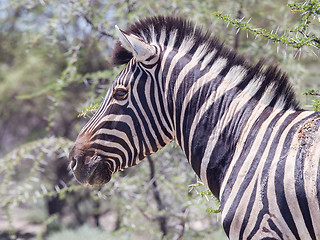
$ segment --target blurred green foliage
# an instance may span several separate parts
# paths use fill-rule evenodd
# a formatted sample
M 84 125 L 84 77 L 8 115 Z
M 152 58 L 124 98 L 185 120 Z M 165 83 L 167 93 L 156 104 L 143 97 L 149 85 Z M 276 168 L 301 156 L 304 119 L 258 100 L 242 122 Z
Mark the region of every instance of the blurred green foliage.
M 0 2 L 0 189 L 0 239 L 26 239 L 31 236 L 38 239 L 77 238 L 91 233 L 102 239 L 225 239 L 219 220 L 219 203 L 198 180 L 181 152 L 173 143 L 153 156 L 151 162 L 146 160 L 138 166 L 115 175 L 110 183 L 100 188 L 88 188 L 78 185 L 70 174 L 67 167 L 68 152 L 80 129 L 99 105 L 110 83 L 122 67 L 113 67 L 108 61 L 116 39 L 114 28 L 115 23 L 123 28 L 139 18 L 160 14 L 186 17 L 216 35 L 228 45 L 234 47 L 250 61 L 255 62 L 262 57 L 266 58 L 268 63 L 277 63 L 288 73 L 303 107 L 320 110 L 319 95 L 320 76 L 319 63 L 319 1 L 313 0 L 302 2 L 263 1 L 249 0 L 157 1 L 120 0 L 115 2 L 106 0 L 74 1 L 41 0 L 15 1 L 4 0 Z M 154 196 L 154 180 L 161 199 L 162 209 Z M 151 176 L 150 166 L 154 163 L 155 175 Z

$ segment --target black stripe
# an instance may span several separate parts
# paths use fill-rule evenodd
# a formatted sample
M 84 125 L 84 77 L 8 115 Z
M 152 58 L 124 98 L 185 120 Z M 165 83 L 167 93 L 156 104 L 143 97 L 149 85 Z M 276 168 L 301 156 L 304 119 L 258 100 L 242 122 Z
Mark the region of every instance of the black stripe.
M 287 155 L 283 155 L 284 151 L 289 150 L 294 133 L 295 128 L 296 124 L 290 129 L 288 134 L 285 139 L 283 146 L 279 146 L 279 141 L 282 134 L 286 127 L 293 121 L 298 117 L 301 112 L 294 112 L 286 117 L 282 122 L 279 128 L 277 133 L 272 141 L 269 153 L 262 172 L 261 181 L 261 197 L 263 204 L 263 208 L 258 216 L 257 221 L 259 223 L 261 222 L 265 213 L 269 213 L 269 208 L 267 192 L 268 188 L 267 187 L 269 179 L 269 173 L 270 167 L 273 161 L 277 161 L 278 167 Z M 289 209 L 287 209 L 288 213 L 287 218 L 287 224 L 289 221 L 289 227 L 294 235 L 298 238 L 296 227 L 293 221 L 292 216 Z M 259 228 L 259 224 L 256 224 L 255 228 L 252 230 L 251 235 L 252 237 L 257 232 Z M 278 161 L 277 159 L 273 160 L 277 150 L 282 152 Z M 275 180 L 277 176 L 283 179 L 284 174 L 278 174 L 276 169 Z M 276 185 L 276 192 L 280 189 L 276 180 L 275 187 Z M 279 205 L 278 198 L 278 194 L 276 193 L 277 201 Z M 281 211 L 282 215 L 285 214 Z M 278 149 L 281 148 L 282 150 Z M 284 192 L 283 195 L 284 198 Z
M 191 159 L 189 159 L 194 170 L 199 177 L 202 160 L 205 150 L 210 134 L 203 134 L 208 132 L 208 129 L 213 129 L 215 125 L 222 116 L 225 111 L 231 103 L 234 97 L 236 97 L 240 92 L 240 90 L 236 88 L 232 88 L 215 101 L 202 116 L 197 125 L 193 137 L 192 135 L 191 150 Z M 185 116 L 184 124 L 185 140 L 185 152 L 188 157 L 189 153 L 188 146 L 189 138 L 189 131 L 191 127 L 196 113 L 195 110 L 198 110 L 207 100 L 211 95 L 211 93 L 217 90 L 217 89 L 223 81 L 223 79 L 229 71 L 233 64 L 225 64 L 227 65 L 223 68 L 218 76 L 202 86 L 193 96 L 186 108 L 186 110 L 189 114 Z
M 170 139 L 172 139 L 172 135 L 164 125 L 163 120 L 163 119 L 167 119 L 166 121 L 168 126 L 172 125 L 169 123 L 164 109 L 163 103 L 163 99 L 161 99 L 162 94 L 160 91 L 159 86 L 160 88 L 158 81 L 155 80 L 153 75 L 148 72 L 146 72 L 151 80 L 151 84 L 150 95 L 149 95 L 151 103 L 154 109 L 155 115 L 159 124 L 159 126 L 158 126 L 163 133 Z M 155 96 L 155 90 L 157 90 L 158 94 L 158 101 L 160 105 L 160 108 L 157 107 Z
M 284 173 L 286 161 L 293 159 L 286 159 L 293 139 L 294 134 L 297 132 L 298 128 L 304 121 L 309 118 L 309 116 L 294 124 L 291 128 L 285 140 L 281 153 L 280 158 L 277 165 L 274 182 L 275 182 L 276 190 L 275 188 L 276 194 L 277 204 L 282 215 L 288 226 L 296 238 L 300 239 L 297 228 L 293 219 L 285 194 L 284 177 L 285 173 Z M 275 137 L 275 140 L 272 145 L 272 149 L 276 148 L 278 144 L 279 139 Z M 290 118 L 294 118 L 291 121 L 302 112 L 300 111 L 289 115 Z M 284 124 L 288 124 L 286 120 Z M 288 122 L 290 121 L 288 118 Z M 267 176 L 264 177 L 267 178 Z
M 125 111 L 127 111 L 127 115 L 132 119 L 132 122 L 136 125 L 134 126 L 133 127 L 133 131 L 137 134 L 138 146 L 134 143 L 132 134 L 129 126 L 127 123 L 115 121 L 106 121 L 102 123 L 100 128 L 113 129 L 117 129 L 117 130 L 125 132 L 130 140 L 131 144 L 134 148 L 134 149 L 138 148 L 140 150 L 138 151 L 139 155 L 138 157 L 141 161 L 144 157 L 143 152 L 143 145 L 146 146 L 146 141 L 143 135 L 141 129 L 140 131 L 141 127 L 139 124 L 137 117 L 133 111 L 133 110 L 129 108 Z M 123 115 L 120 111 L 119 115 Z M 109 108 L 112 110 L 112 107 Z
M 127 153 L 128 157 L 128 159 L 126 159 L 128 162 L 128 166 L 132 166 L 132 161 L 134 157 L 133 156 L 137 157 L 131 150 L 129 146 L 126 141 L 125 141 L 121 138 L 114 135 L 104 134 L 99 134 L 94 137 L 93 141 L 96 140 L 102 140 L 106 142 L 106 143 L 110 142 L 115 143 L 117 143 L 123 147 Z M 122 168 L 126 167 L 125 166 L 125 162 L 122 163 Z
M 177 53 L 176 49 L 172 51 L 171 50 L 167 56 L 162 72 L 162 76 L 157 76 L 160 77 L 159 81 L 163 80 L 162 81 L 162 88 L 165 92 L 166 91 L 165 86 L 166 88 L 166 75 L 168 72 L 172 62 L 173 58 Z M 167 105 L 170 119 L 173 120 L 173 102 L 171 97 L 172 95 L 172 89 L 169 88 L 167 91 L 168 91 L 168 98 L 163 100 L 167 103 Z M 175 126 L 171 126 L 173 130 L 174 127 Z M 171 80 L 170 78 L 169 81 Z M 164 94 L 163 92 L 162 94 Z
M 254 174 L 260 158 L 264 151 L 267 145 L 271 135 L 274 127 L 277 122 L 283 114 L 283 112 L 281 112 L 275 116 L 270 123 L 267 128 L 264 135 L 261 143 L 258 148 L 257 152 L 250 166 L 248 166 L 249 170 L 247 174 L 243 180 L 237 192 L 236 197 L 231 206 L 228 212 L 225 217 L 224 224 L 224 228 L 227 233 L 229 232 L 231 223 L 233 221 L 234 213 L 237 208 L 239 203 L 243 196 L 243 194 L 247 187 Z M 254 141 L 248 141 L 243 148 L 240 156 L 233 169 L 233 170 L 237 169 L 238 171 L 234 171 L 230 176 L 228 182 L 229 187 L 230 185 L 230 190 L 238 178 L 239 171 L 247 157 L 252 147 L 258 147 L 252 145 Z M 229 198 L 230 191 L 225 192 L 227 193 L 223 193 L 223 197 L 220 202 L 225 203 L 226 199 Z M 260 129 L 261 124 L 257 124 L 254 128 Z M 249 135 L 247 139 L 249 139 L 254 136 Z M 224 206 L 222 204 L 222 211 Z M 249 146 L 246 145 L 248 142 Z
M 257 105 L 256 99 L 251 98 L 233 117 L 231 121 L 226 125 L 219 137 L 218 141 L 213 150 L 211 155 L 207 170 L 207 178 L 210 189 L 215 195 L 215 196 L 219 197 L 220 187 L 222 183 L 223 179 L 233 157 L 236 149 L 236 145 L 239 140 L 240 136 L 245 125 L 252 114 Z
M 110 167 L 115 170 L 114 171 L 114 172 L 119 171 L 120 167 L 120 162 L 118 158 L 116 157 L 110 156 L 112 157 L 108 157 L 108 159 L 110 159 L 114 160 L 114 162 L 110 161 L 107 162 L 112 166 Z
M 147 139 L 150 144 L 152 148 L 152 151 L 157 151 L 156 142 L 152 135 L 150 131 L 150 128 L 147 122 L 146 121 L 145 116 L 143 115 L 141 110 L 138 105 L 134 95 L 132 93 L 131 98 L 131 102 L 133 106 L 133 107 L 136 111 L 138 116 L 141 120 L 143 125 L 144 131 L 145 129 Z M 139 125 L 139 122 L 137 118 L 136 121 L 133 121 L 137 124 L 135 127 L 136 132 L 141 132 L 141 127 L 143 127 Z M 136 70 L 134 73 L 134 78 L 137 79 L 140 73 L 141 72 Z M 148 156 L 150 150 L 146 142 L 144 142 L 145 147 L 147 151 L 146 153 Z M 142 81 L 139 81 L 138 84 L 137 88 L 142 87 L 144 88 L 144 85 L 142 83 Z M 139 98 L 139 99 L 144 107 L 143 102 L 145 103 L 145 98 Z M 133 89 L 133 86 L 135 83 L 133 80 L 131 88 L 132 87 Z M 140 95 L 137 97 L 141 97 Z M 138 79 L 141 80 L 142 78 Z
M 202 118 L 198 121 L 193 137 L 192 135 L 191 150 L 191 157 L 190 161 L 193 168 L 196 173 L 200 177 L 200 170 L 203 157 L 210 135 L 211 131 L 208 132 L 209 129 L 213 129 L 215 125 L 223 115 L 224 112 L 232 101 L 232 99 L 228 98 L 229 94 L 238 95 L 239 91 L 235 88 L 234 88 L 226 94 L 223 95 L 212 104 L 202 116 Z M 215 91 L 217 87 L 214 80 L 213 80 L 203 86 L 193 97 L 189 106 L 189 103 L 186 111 L 189 111 L 188 107 L 199 109 L 206 101 L 210 96 L 210 92 Z M 192 127 L 193 117 L 189 115 L 187 118 L 191 118 L 189 130 Z M 221 76 L 216 77 L 217 83 L 221 83 Z M 187 133 L 185 137 L 187 144 L 189 141 L 189 136 Z M 186 153 L 188 153 L 188 145 L 186 145 Z
M 99 149 L 104 151 L 108 153 L 113 153 L 119 155 L 119 157 L 122 159 L 121 164 L 122 162 L 121 167 L 123 168 L 126 162 L 126 159 L 124 153 L 118 149 L 117 148 L 104 146 L 100 144 L 96 143 L 92 143 L 91 146 L 93 148 Z M 121 163 L 117 163 L 117 166 L 121 165 L 119 164 Z
M 191 58 L 184 55 L 185 56 L 181 56 L 175 64 L 172 69 L 171 74 L 169 77 L 168 92 L 168 97 L 172 103 L 172 104 L 169 105 L 169 110 L 171 117 L 171 118 L 173 121 L 174 128 L 176 131 L 178 127 L 174 125 L 176 124 L 173 117 L 174 115 L 173 105 L 174 105 L 176 110 L 181 106 L 176 106 L 176 102 L 172 102 L 174 101 L 173 97 L 174 93 L 174 89 L 176 81 L 179 75 L 179 74 L 188 63 L 190 63 L 191 59 Z M 187 80 L 194 81 L 195 78 L 192 76 L 194 73 L 192 70 L 191 72 L 189 68 L 189 74 L 191 74 L 190 79 L 185 78 L 183 83 L 182 86 L 184 86 L 186 84 Z M 183 96 L 179 96 L 178 99 L 181 99 L 182 97 Z M 168 74 L 168 71 L 165 73 Z M 172 62 L 171 65 L 173 64 Z
M 139 80 L 136 88 L 138 93 L 138 96 L 145 113 L 146 113 L 146 116 L 142 115 L 143 120 L 149 119 L 151 126 L 148 126 L 148 129 L 153 129 L 154 132 L 156 136 L 156 139 L 152 138 L 156 143 L 158 141 L 161 146 L 165 146 L 166 144 L 163 139 L 159 131 L 158 127 L 160 127 L 156 123 L 154 119 L 154 116 L 151 111 L 149 107 L 147 98 L 146 93 L 146 85 L 148 80 L 148 76 L 144 71 L 140 71 L 142 74 Z M 152 91 L 149 96 L 151 97 L 152 92 L 154 97 L 154 88 L 152 82 L 150 82 L 151 86 L 151 91 Z M 156 144 L 155 144 L 153 148 L 154 152 L 158 150 Z M 150 139 L 152 135 L 151 134 L 149 139 Z
M 195 114 L 196 114 L 195 110 L 200 108 L 207 100 L 210 95 L 211 94 L 203 94 L 203 92 L 207 92 L 212 91 L 216 91 L 217 87 L 222 83 L 223 77 L 221 76 L 217 76 L 217 77 L 211 80 L 211 81 L 204 85 L 198 90 L 194 94 L 192 98 L 188 103 L 185 112 L 190 114 L 185 114 L 185 118 L 183 120 L 184 143 L 184 147 L 186 156 L 189 156 L 189 145 L 190 130 L 193 123 Z M 200 138 L 205 137 L 204 135 Z M 198 127 L 199 126 L 199 122 L 197 126 Z
M 221 194 L 222 210 L 224 206 L 225 205 L 223 205 L 229 197 L 230 194 L 233 186 L 238 178 L 239 171 L 241 167 L 246 159 L 250 151 L 260 129 L 262 125 L 267 119 L 269 117 L 273 110 L 272 108 L 265 108 L 263 111 L 254 123 L 251 128 L 246 140 L 243 148 L 234 166 L 231 171 L 230 177 L 227 181 L 228 183 L 225 188 L 223 193 Z M 270 131 L 264 135 L 263 140 L 265 144 L 263 145 L 264 147 L 258 149 L 258 151 L 264 149 L 267 143 L 266 141 L 270 136 L 272 127 L 276 122 L 282 115 L 284 113 L 278 113 L 266 129 Z
M 282 240 L 283 240 L 283 234 L 273 221 L 272 219 L 268 219 L 267 221 L 269 225 L 271 230 L 273 230 L 276 234 L 277 232 L 277 234 L 281 239 Z
M 138 152 L 137 147 L 139 147 L 139 151 L 141 154 L 142 150 L 142 141 L 139 139 L 143 139 L 143 137 L 141 135 L 141 133 L 136 133 L 138 134 L 138 138 L 137 139 L 139 142 L 138 146 L 136 146 L 135 142 L 134 142 L 132 133 L 128 124 L 124 122 L 112 121 L 105 121 L 101 127 L 101 128 L 110 129 L 115 129 L 124 133 L 125 133 L 130 142 L 130 144 L 134 150 L 133 157 L 133 158 L 140 157 L 136 155 L 138 155 Z
M 182 106 L 186 95 L 192 86 L 192 85 L 196 83 L 199 78 L 207 73 L 210 69 L 207 68 L 202 71 L 200 71 L 200 69 L 201 63 L 196 64 L 192 69 L 188 69 L 189 72 L 186 75 L 183 82 L 179 87 L 178 91 L 177 92 L 177 98 L 175 103 L 176 109 L 176 138 L 179 144 L 181 143 L 182 134 L 180 126 L 181 125 L 181 121 L 186 122 L 184 121 L 188 121 L 189 117 L 185 117 L 184 119 L 181 119 L 182 110 Z M 199 94 L 196 98 L 198 99 L 198 103 L 207 99 L 208 98 L 205 98 L 211 96 L 208 94 L 203 95 L 201 92 L 208 93 L 212 92 L 210 91 L 215 91 L 215 89 L 206 89 L 206 87 L 202 87 L 197 93 Z M 193 112 L 200 107 L 203 103 L 199 104 L 195 107 L 190 108 L 189 103 L 193 101 L 191 100 L 188 104 L 186 108 L 186 113 L 192 114 L 193 115 L 197 113 Z M 184 135 L 187 131 L 183 131 Z
M 242 222 L 239 235 L 239 239 L 243 239 L 243 235 L 249 220 L 251 212 L 253 208 L 256 197 L 257 185 L 257 181 L 254 186 L 254 187 L 253 191 L 249 200 L 247 209 L 244 209 L 246 212 L 244 216 L 243 222 Z
M 161 68 L 161 64 L 159 63 L 157 66 L 155 71 L 154 74 L 156 81 L 155 81 L 157 86 L 159 99 L 160 106 L 161 112 L 161 119 L 163 119 L 169 127 L 172 132 L 173 128 L 173 127 L 170 122 L 165 110 L 164 104 L 166 101 L 164 98 L 164 94 L 161 89 L 164 89 L 164 86 L 161 87 L 162 84 L 158 78 L 159 77 L 159 73 Z M 167 136 L 171 139 L 174 137 L 169 133 L 169 136 Z M 161 56 L 163 56 L 163 52 L 161 52 Z

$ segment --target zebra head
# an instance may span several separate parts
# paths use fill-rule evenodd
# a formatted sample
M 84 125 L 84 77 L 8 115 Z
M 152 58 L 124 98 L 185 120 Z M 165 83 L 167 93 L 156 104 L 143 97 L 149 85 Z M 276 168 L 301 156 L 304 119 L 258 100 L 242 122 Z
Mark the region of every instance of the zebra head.
M 135 165 L 141 161 L 144 157 L 153 153 L 163 147 L 172 140 L 172 133 L 169 118 L 166 113 L 166 106 L 163 105 L 163 95 L 161 91 L 161 87 L 154 76 L 155 69 L 158 64 L 160 56 L 160 47 L 146 42 L 134 34 L 130 34 L 123 31 L 116 27 L 120 40 L 117 44 L 118 54 L 123 54 L 129 56 L 128 63 L 126 66 L 114 80 L 101 105 L 95 114 L 83 128 L 79 134 L 69 156 L 70 162 L 70 166 L 77 180 L 82 184 L 99 185 L 107 183 L 110 180 L 113 173 Z

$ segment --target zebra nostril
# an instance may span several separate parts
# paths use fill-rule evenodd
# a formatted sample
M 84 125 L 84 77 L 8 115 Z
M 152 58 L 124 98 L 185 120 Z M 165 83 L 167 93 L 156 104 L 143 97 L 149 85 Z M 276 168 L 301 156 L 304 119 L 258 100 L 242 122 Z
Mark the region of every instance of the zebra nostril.
M 74 172 L 76 170 L 78 163 L 77 159 L 73 157 L 72 158 L 72 159 L 70 163 L 70 167 Z

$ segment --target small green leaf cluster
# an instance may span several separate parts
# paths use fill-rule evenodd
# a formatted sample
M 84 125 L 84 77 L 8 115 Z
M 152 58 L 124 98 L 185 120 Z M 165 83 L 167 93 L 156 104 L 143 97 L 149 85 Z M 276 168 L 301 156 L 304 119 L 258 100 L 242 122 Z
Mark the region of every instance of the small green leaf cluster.
M 79 111 L 79 113 L 77 117 L 80 118 L 80 117 L 84 117 L 84 118 L 89 114 L 96 111 L 99 108 L 100 104 L 98 103 L 90 103 L 86 106 L 82 107 Z
M 320 111 L 320 98 L 315 98 L 314 100 L 313 107 L 315 111 Z
M 309 90 L 305 92 L 305 95 L 311 95 L 316 96 L 320 96 L 320 90 Z
M 197 181 L 197 182 L 188 186 L 189 190 L 189 192 L 191 192 L 195 191 L 198 197 L 204 198 L 205 199 L 209 201 L 209 200 L 213 200 L 214 201 L 217 208 L 209 207 L 206 210 L 207 213 L 214 213 L 216 214 L 221 212 L 221 204 L 218 198 L 215 197 L 209 189 L 205 188 L 203 183 L 201 181 Z
M 314 111 L 320 111 L 320 90 L 309 90 L 305 92 L 304 95 L 308 95 L 315 96 L 315 98 L 313 100 L 312 106 Z

